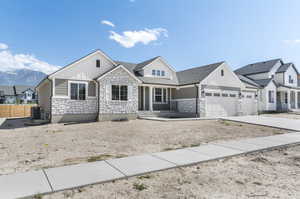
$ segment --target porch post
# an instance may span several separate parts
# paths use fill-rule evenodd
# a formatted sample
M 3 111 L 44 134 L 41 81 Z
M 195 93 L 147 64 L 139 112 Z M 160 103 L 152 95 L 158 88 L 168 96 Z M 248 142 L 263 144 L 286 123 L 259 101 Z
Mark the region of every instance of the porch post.
M 145 90 L 146 92 L 145 86 L 141 87 L 143 88 L 143 110 L 145 111 L 146 110 L 145 97 Z
M 149 86 L 149 109 L 152 113 L 153 109 L 153 95 L 152 97 L 153 91 L 153 87 L 151 86 Z
M 289 90 L 288 89 L 287 93 L 288 98 L 287 103 L 288 101 L 287 105 L 289 111 L 291 108 L 291 95 L 290 97 L 291 94 Z

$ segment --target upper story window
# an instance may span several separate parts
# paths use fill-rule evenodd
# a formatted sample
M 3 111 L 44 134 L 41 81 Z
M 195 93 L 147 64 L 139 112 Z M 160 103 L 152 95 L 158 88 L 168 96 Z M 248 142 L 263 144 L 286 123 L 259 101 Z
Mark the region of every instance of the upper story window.
M 100 68 L 101 63 L 99 59 L 97 59 L 96 62 L 96 67 L 99 68 Z
M 162 77 L 166 76 L 166 74 L 164 70 L 152 70 L 152 76 L 162 76 Z
M 156 74 L 156 70 L 152 70 L 152 75 L 155 76 Z
M 158 70 L 156 72 L 157 76 L 160 76 L 161 73 L 160 72 L 162 71 Z
M 112 85 L 112 100 L 114 100 L 127 101 L 128 99 L 128 87 L 125 85 Z
M 224 76 L 224 70 L 222 68 L 221 72 L 221 76 Z
M 70 83 L 71 91 L 70 89 L 71 99 L 74 100 L 85 100 L 86 98 L 86 84 L 82 83 Z
M 292 76 L 290 74 L 289 77 L 289 83 L 291 83 L 292 85 L 293 81 Z

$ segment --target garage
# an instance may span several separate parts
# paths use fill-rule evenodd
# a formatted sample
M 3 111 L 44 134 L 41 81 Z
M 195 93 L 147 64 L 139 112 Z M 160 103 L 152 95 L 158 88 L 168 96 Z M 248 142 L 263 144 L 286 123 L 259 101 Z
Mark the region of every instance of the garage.
M 255 97 L 255 92 L 242 92 L 242 111 L 243 115 L 253 115 L 257 114 L 257 105 Z
M 238 114 L 238 92 L 236 91 L 226 91 L 222 90 L 224 91 L 207 91 L 205 92 L 206 104 L 206 117 L 211 117 L 230 116 L 234 116 Z

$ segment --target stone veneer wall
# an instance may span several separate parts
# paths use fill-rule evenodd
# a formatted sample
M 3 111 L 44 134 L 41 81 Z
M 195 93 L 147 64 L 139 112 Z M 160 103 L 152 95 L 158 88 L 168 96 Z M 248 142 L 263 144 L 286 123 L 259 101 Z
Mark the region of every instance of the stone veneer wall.
M 100 88 L 99 89 L 100 93 L 99 100 L 99 120 L 109 120 L 121 118 L 125 118 L 126 117 L 130 119 L 136 118 L 138 110 L 138 82 L 123 69 L 119 67 L 118 69 L 108 74 L 99 81 Z M 112 85 L 128 85 L 128 101 L 113 101 L 111 98 L 111 89 Z
M 76 100 L 67 99 L 61 98 L 52 98 L 52 115 L 56 115 L 73 114 L 93 114 L 97 113 L 97 99 Z
M 178 112 L 189 113 L 196 113 L 196 98 L 192 98 L 190 99 L 182 99 L 176 100 L 177 102 L 177 108 Z

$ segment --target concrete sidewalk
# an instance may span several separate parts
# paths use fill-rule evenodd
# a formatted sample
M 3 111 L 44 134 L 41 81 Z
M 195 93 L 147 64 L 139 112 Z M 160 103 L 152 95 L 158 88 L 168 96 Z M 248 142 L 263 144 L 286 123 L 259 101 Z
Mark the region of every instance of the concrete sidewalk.
M 251 124 L 266 126 L 295 131 L 300 131 L 300 120 L 287 118 L 272 117 L 256 116 L 235 116 L 233 117 L 221 117 L 220 119 L 232 121 L 241 122 Z
M 300 144 L 300 132 L 264 137 L 246 139 L 235 141 L 220 142 L 182 149 L 143 155 L 94 162 L 39 170 L 0 176 L 0 198 L 8 199 L 32 196 L 36 194 L 41 194 L 64 190 L 88 185 L 98 183 L 102 183 L 132 176 L 142 175 L 146 173 L 164 170 L 219 159 L 257 151 L 261 151 L 293 144 Z

